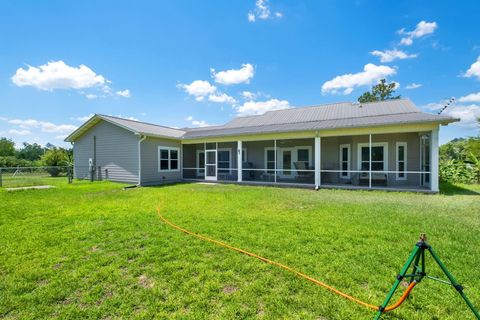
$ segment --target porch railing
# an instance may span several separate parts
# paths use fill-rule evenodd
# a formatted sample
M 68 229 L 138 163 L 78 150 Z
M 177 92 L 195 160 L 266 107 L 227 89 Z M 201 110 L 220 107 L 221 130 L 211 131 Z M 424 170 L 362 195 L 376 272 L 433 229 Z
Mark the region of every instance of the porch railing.
M 371 188 L 400 189 L 428 189 L 430 181 L 431 172 L 427 171 L 404 171 L 386 170 L 380 171 L 358 170 L 333 170 L 324 169 L 319 170 L 320 176 L 320 182 L 319 186 L 332 187 L 336 186 L 340 187 Z M 301 170 L 297 169 L 251 168 L 241 170 L 242 175 L 241 179 L 238 179 L 238 168 L 219 168 L 215 176 L 210 176 L 211 180 L 222 181 L 237 181 L 253 183 L 286 184 L 298 184 L 315 186 L 315 169 L 310 169 Z M 186 180 L 205 180 L 205 168 L 183 168 L 183 178 Z

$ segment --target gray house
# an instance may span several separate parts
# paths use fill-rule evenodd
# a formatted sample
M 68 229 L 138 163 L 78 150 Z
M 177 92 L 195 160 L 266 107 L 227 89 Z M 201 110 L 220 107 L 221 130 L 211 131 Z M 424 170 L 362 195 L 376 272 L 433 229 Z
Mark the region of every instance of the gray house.
M 343 188 L 410 190 L 432 192 L 438 192 L 438 139 L 439 127 L 459 120 L 446 116 L 421 112 L 410 100 L 400 99 L 366 104 L 340 103 L 267 112 L 263 115 L 239 117 L 221 126 L 178 129 L 105 115 L 95 115 L 65 139 L 73 144 L 74 156 L 74 173 L 76 178 L 85 179 L 91 178 L 125 182 L 141 185 L 148 185 L 179 181 L 227 181 L 239 183 L 307 186 L 314 188 L 328 187 Z

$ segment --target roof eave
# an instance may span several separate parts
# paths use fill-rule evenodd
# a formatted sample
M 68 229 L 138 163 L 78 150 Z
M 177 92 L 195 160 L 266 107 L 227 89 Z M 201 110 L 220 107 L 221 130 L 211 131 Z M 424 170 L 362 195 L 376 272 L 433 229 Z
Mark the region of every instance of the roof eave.
M 457 118 L 451 118 L 449 119 L 421 120 L 422 121 L 410 121 L 396 122 L 380 124 L 376 124 L 345 126 L 341 126 L 332 128 L 316 129 L 307 130 L 303 129 L 296 129 L 276 131 L 271 131 L 243 133 L 219 134 L 200 136 L 189 138 L 182 137 L 183 140 L 189 140 L 213 138 L 218 138 L 228 136 L 248 135 L 265 134 L 278 132 L 279 133 L 299 132 L 306 131 L 312 131 L 312 132 L 325 130 L 340 129 L 344 129 L 348 128 L 352 129 L 356 128 L 375 127 L 387 126 L 391 125 L 400 124 L 410 124 L 433 123 L 437 123 L 443 125 L 447 125 L 450 123 L 461 121 Z

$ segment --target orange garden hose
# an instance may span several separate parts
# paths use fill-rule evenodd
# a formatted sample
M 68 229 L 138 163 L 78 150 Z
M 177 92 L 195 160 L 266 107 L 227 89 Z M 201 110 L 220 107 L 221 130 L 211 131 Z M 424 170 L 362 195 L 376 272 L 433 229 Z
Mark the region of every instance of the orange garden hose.
M 325 283 L 315 279 L 290 267 L 242 249 L 234 247 L 225 243 L 204 236 L 193 232 L 176 225 L 168 220 L 160 213 L 160 209 L 157 208 L 158 215 L 161 220 L 168 225 L 180 231 L 198 238 L 232 250 L 258 259 L 266 263 L 273 265 L 290 272 L 313 283 L 329 290 L 336 294 L 365 307 L 377 311 L 379 310 L 379 306 L 370 304 L 366 302 L 362 301 L 343 292 Z M 416 281 L 412 281 L 396 303 L 385 308 L 383 312 L 387 312 L 397 308 L 404 302 L 417 283 Z

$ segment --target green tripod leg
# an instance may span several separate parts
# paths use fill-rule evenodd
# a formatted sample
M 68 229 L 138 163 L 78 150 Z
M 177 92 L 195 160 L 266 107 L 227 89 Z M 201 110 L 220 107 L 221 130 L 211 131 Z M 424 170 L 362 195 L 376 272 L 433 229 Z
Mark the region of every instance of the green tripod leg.
M 453 286 L 461 296 L 470 309 L 476 317 L 476 318 L 480 320 L 480 316 L 479 313 L 468 298 L 463 291 L 463 288 L 456 280 L 436 254 L 433 249 L 429 246 L 428 245 L 428 249 L 434 259 L 439 266 L 448 278 Z
M 412 263 L 423 250 L 424 249 L 417 245 L 415 245 L 407 261 L 404 265 L 400 273 L 397 277 L 389 293 L 384 301 L 380 307 L 374 319 L 375 320 L 381 319 L 380 318 L 388 304 L 408 270 Z

